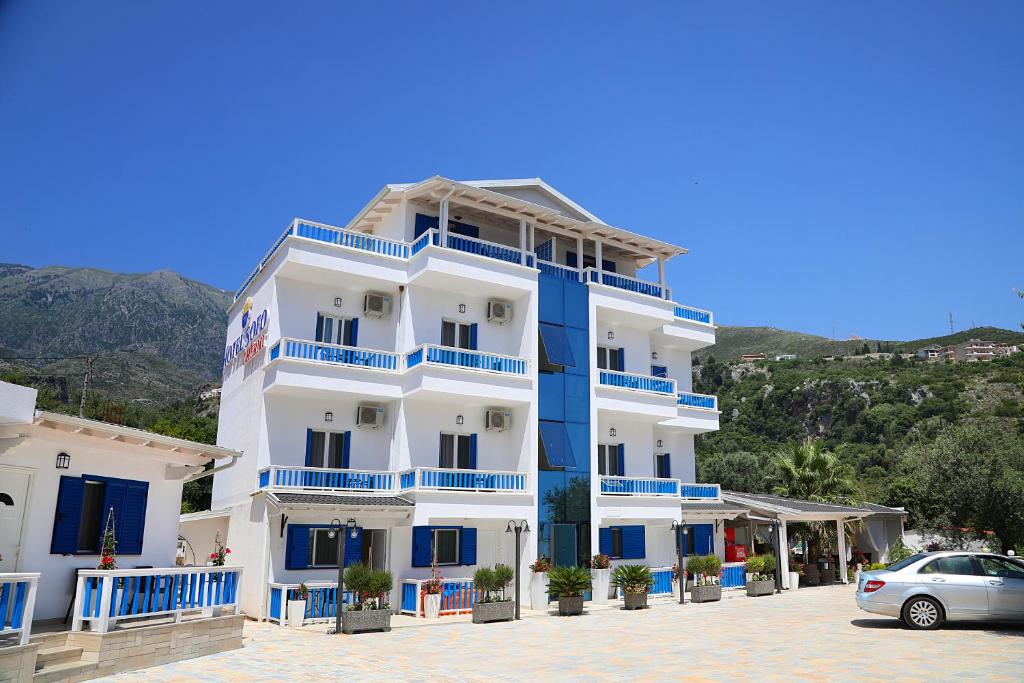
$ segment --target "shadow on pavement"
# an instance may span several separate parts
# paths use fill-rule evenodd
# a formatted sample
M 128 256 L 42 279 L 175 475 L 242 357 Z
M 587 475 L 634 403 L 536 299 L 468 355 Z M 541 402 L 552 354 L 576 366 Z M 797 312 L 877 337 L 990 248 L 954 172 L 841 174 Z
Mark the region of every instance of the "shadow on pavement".
M 984 631 L 1003 636 L 1009 636 L 1024 637 L 1024 622 L 961 622 L 947 622 L 939 630 L 954 631 Z M 859 628 L 882 630 L 909 630 L 900 620 L 893 618 L 888 619 L 857 619 L 851 620 L 851 624 Z

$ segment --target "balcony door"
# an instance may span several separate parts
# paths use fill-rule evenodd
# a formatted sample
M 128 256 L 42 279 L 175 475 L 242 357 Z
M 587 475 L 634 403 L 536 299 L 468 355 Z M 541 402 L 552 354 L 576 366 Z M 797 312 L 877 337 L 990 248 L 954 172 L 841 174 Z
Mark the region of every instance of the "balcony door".
M 603 346 L 597 346 L 597 365 L 599 369 L 622 371 L 624 370 L 624 353 L 622 348 L 615 348 Z
M 446 347 L 470 350 L 475 350 L 477 343 L 477 325 L 447 320 L 442 320 L 441 345 Z
M 350 442 L 351 432 L 334 432 L 309 429 L 307 432 L 306 467 L 341 469 L 348 469 L 349 465 Z
M 315 334 L 315 341 L 325 343 L 349 346 L 357 346 L 358 318 L 346 318 L 329 314 L 318 313 Z
M 598 475 L 615 476 L 624 476 L 624 451 L 623 444 L 598 444 Z
M 476 469 L 476 434 L 441 433 L 439 449 L 439 467 L 446 469 Z

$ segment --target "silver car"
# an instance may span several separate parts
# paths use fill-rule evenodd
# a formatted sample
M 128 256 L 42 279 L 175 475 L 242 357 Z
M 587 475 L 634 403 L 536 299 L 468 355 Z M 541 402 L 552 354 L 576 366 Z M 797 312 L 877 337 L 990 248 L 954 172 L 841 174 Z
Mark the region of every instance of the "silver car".
M 936 629 L 946 620 L 1024 620 L 1024 564 L 1018 558 L 989 553 L 944 551 L 918 554 L 890 566 L 886 569 L 862 572 L 857 588 L 856 599 L 859 608 L 868 612 L 899 618 L 913 629 Z

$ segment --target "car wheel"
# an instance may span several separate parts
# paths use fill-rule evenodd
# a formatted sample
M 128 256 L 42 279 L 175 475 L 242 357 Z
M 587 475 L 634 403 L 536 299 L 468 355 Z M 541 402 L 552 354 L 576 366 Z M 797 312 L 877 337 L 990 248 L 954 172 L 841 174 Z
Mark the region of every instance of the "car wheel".
M 920 630 L 933 630 L 940 627 L 944 619 L 943 611 L 940 604 L 931 597 L 919 596 L 911 599 L 905 603 L 902 612 L 902 619 L 911 629 Z

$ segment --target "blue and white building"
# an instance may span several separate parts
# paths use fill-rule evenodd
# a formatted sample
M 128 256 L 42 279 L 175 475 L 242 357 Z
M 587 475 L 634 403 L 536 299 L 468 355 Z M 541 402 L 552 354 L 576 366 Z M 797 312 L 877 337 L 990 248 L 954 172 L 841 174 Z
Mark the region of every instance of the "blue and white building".
M 683 248 L 608 225 L 539 179 L 470 181 L 433 177 L 419 183 L 387 185 L 343 227 L 296 219 L 280 235 L 236 293 L 227 331 L 218 444 L 247 454 L 237 466 L 214 477 L 213 511 L 183 518 L 182 532 L 201 553 L 219 531 L 248 575 L 241 604 L 249 614 L 280 618 L 290 588 L 302 583 L 329 593 L 336 574 L 336 543 L 327 530 L 333 519 L 351 523 L 344 558 L 392 570 L 398 584 L 391 604 L 399 611 L 418 613 L 418 581 L 428 577 L 434 560 L 454 586 L 445 610 L 465 607 L 458 591 L 480 566 L 500 562 L 525 568 L 540 553 L 558 565 L 583 563 L 600 550 L 619 560 L 669 568 L 676 561 L 672 521 L 693 521 L 687 552 L 721 552 L 724 543 L 714 506 L 722 501 L 717 484 L 695 484 L 694 437 L 719 427 L 716 398 L 691 392 L 691 353 L 716 341 L 713 316 L 672 293 L 665 279 L 665 262 L 686 252 Z M 525 520 L 531 529 L 517 558 L 508 520 Z M 656 278 L 637 277 L 649 265 Z M 309 617 L 326 617 L 311 604 Z

